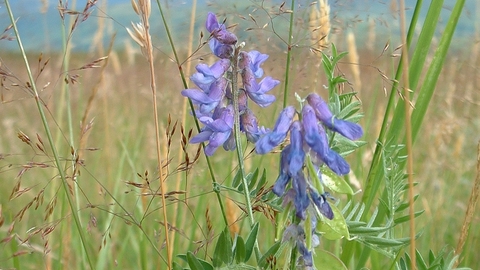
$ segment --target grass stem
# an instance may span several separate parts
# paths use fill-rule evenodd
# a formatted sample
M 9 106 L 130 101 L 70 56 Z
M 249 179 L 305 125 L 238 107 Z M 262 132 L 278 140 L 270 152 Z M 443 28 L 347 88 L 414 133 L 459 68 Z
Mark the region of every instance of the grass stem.
M 46 118 L 42 103 L 37 90 L 36 83 L 33 77 L 30 67 L 16 23 L 10 5 L 9 0 L 5 0 L 5 4 L 15 33 L 18 44 L 26 69 L 35 100 L 38 111 L 47 136 L 48 141 L 54 157 L 55 164 L 59 173 L 70 208 L 72 212 L 72 216 L 75 222 L 77 230 L 79 234 L 86 257 L 88 263 L 91 269 L 95 269 L 94 267 L 88 251 L 86 240 L 80 220 L 76 207 L 71 194 L 70 193 L 69 185 L 67 182 L 66 175 L 62 168 L 62 167 L 57 149 L 53 142 L 53 137 Z
M 409 88 L 409 74 L 408 70 L 409 66 L 409 62 L 407 41 L 406 25 L 405 12 L 405 0 L 400 0 L 400 11 L 401 29 L 402 43 L 405 44 L 402 48 L 403 74 L 403 79 L 404 83 L 403 92 L 405 112 L 406 139 L 407 157 L 408 192 L 409 204 L 409 214 L 410 218 L 409 222 L 410 230 L 410 247 L 411 269 L 416 269 L 416 262 L 415 223 L 414 193 L 413 173 L 413 158 L 411 120 L 410 105 L 411 107 Z
M 155 135 L 157 159 L 158 164 L 160 186 L 162 206 L 162 211 L 164 222 L 165 238 L 165 242 L 167 254 L 167 259 L 168 269 L 172 269 L 172 259 L 170 255 L 172 247 L 170 243 L 169 223 L 167 213 L 167 206 L 165 197 L 166 191 L 162 160 L 162 156 L 159 121 L 158 116 L 157 93 L 153 52 L 153 47 L 149 30 L 150 27 L 146 3 L 142 1 L 142 19 L 144 24 L 146 41 L 147 57 L 150 73 L 150 85 L 152 93 L 152 97 L 155 131 Z
M 246 177 L 245 176 L 245 171 L 243 159 L 243 150 L 241 141 L 240 120 L 239 102 L 238 75 L 238 56 L 240 51 L 240 47 L 236 47 L 232 60 L 232 70 L 231 87 L 233 95 L 234 115 L 234 132 L 239 169 L 241 180 L 242 178 L 243 191 L 245 199 L 246 207 L 251 228 L 255 225 L 255 220 L 253 214 L 250 193 Z M 254 246 L 254 250 L 257 262 L 261 259 L 261 254 L 258 246 L 258 242 L 256 241 Z
M 291 9 L 289 27 L 287 55 L 285 71 L 285 79 L 283 97 L 283 107 L 281 108 L 285 108 L 287 104 L 288 94 L 288 89 L 289 85 L 291 58 L 292 58 L 291 54 L 292 48 L 293 30 L 294 22 L 294 16 L 295 0 L 292 0 L 291 5 Z
M 171 33 L 165 18 L 161 3 L 157 0 L 157 5 L 159 9 L 161 16 L 167 35 L 170 44 L 175 58 L 175 62 L 177 64 L 184 88 L 187 89 L 188 87 L 183 69 L 180 63 L 177 51 L 175 47 Z M 228 226 L 228 219 L 227 219 L 225 207 L 221 198 L 219 192 L 215 192 L 220 208 L 225 225 Z M 213 186 L 215 191 L 218 183 L 214 174 L 212 165 L 209 157 L 205 155 Z M 200 132 L 200 126 L 198 120 L 197 120 L 193 103 L 190 98 L 188 100 L 189 104 L 195 123 L 198 132 Z M 202 147 L 204 148 L 204 143 L 202 143 Z

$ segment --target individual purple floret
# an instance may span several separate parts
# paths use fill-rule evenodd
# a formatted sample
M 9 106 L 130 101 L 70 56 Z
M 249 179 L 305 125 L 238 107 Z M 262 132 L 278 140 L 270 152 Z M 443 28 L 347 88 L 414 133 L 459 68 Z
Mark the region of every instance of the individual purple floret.
M 225 143 L 229 138 L 232 132 L 234 120 L 233 107 L 232 105 L 228 105 L 227 107 L 223 108 L 217 108 L 214 113 L 212 118 L 207 116 L 203 116 L 199 118 L 199 121 L 203 123 L 205 126 L 199 134 L 193 137 L 190 141 L 190 143 L 200 143 L 208 140 L 209 144 L 205 148 L 205 154 L 209 156 L 213 155 L 217 148 Z
M 247 140 L 255 144 L 263 133 L 261 128 L 259 128 L 257 119 L 253 112 L 249 109 L 247 107 L 244 112 L 240 117 L 240 131 L 244 132 L 246 134 Z
M 210 33 L 213 37 L 209 42 L 209 46 L 216 56 L 222 58 L 228 58 L 232 55 L 233 51 L 233 45 L 237 43 L 237 37 L 232 33 L 226 30 L 225 24 L 219 24 L 217 17 L 213 13 L 209 12 L 207 16 L 206 24 L 206 28 Z
M 279 118 L 278 118 L 274 127 L 271 131 L 267 133 L 257 141 L 256 146 L 256 152 L 259 154 L 266 154 L 272 150 L 282 142 L 286 137 L 294 118 L 295 114 L 295 108 L 292 106 L 288 106 L 281 112 Z
M 294 202 L 296 212 L 296 216 L 302 219 L 303 221 L 306 217 L 306 211 L 308 207 L 310 204 L 310 200 L 308 196 L 307 189 L 307 182 L 303 173 L 303 172 L 299 171 L 296 175 L 293 176 L 292 187 L 295 192 L 295 196 L 293 200 Z
M 196 66 L 197 73 L 194 73 L 190 78 L 197 86 L 208 94 L 210 86 L 213 82 L 221 78 L 230 67 L 230 60 L 226 59 L 221 59 L 215 63 L 211 66 L 201 63 Z
M 218 20 L 215 14 L 211 12 L 209 12 L 207 16 L 206 24 L 206 28 L 214 37 L 216 39 L 223 44 L 234 45 L 237 41 L 237 37 L 232 33 L 226 30 L 226 28 L 224 24 L 219 24 Z
M 321 125 L 319 125 L 313 109 L 309 104 L 305 104 L 302 111 L 302 121 L 305 134 L 305 141 L 307 144 L 319 158 L 323 162 L 338 175 L 345 175 L 350 171 L 350 167 L 346 161 L 337 153 L 329 148 L 327 137 L 325 131 Z
M 334 215 L 332 209 L 327 200 L 325 195 L 324 194 L 320 195 L 316 192 L 311 192 L 310 195 L 315 205 L 318 209 L 322 215 L 331 220 L 333 219 Z
M 313 263 L 312 252 L 307 249 L 305 232 L 302 223 L 298 224 L 290 224 L 285 230 L 282 237 L 282 242 L 294 242 L 300 255 L 301 255 L 298 259 L 298 263 L 297 267 L 301 267 L 303 269 L 313 269 Z M 311 245 L 314 248 L 318 246 L 320 242 L 318 235 L 312 232 Z M 312 226 L 313 232 L 316 225 L 316 220 L 315 216 L 311 216 L 312 218 Z
M 312 106 L 315 112 L 316 117 L 328 128 L 333 131 L 337 132 L 351 140 L 355 140 L 360 138 L 363 134 L 363 130 L 360 125 L 352 122 L 346 121 L 340 119 L 336 119 L 331 112 L 327 103 L 318 95 L 314 93 L 308 95 L 306 99 L 310 106 Z
M 216 56 L 223 59 L 228 59 L 232 56 L 234 51 L 234 47 L 231 45 L 227 45 L 223 44 L 214 38 L 209 41 L 209 46 L 211 50 L 214 54 Z
M 240 52 L 239 58 L 239 62 L 238 66 L 241 71 L 242 81 L 247 94 L 252 100 L 260 106 L 264 107 L 268 106 L 276 100 L 275 96 L 266 93 L 273 89 L 277 85 L 281 82 L 272 78 L 268 76 L 266 77 L 258 83 L 256 78 L 260 78 L 263 73 L 263 69 L 260 68 L 260 66 L 268 57 L 268 55 L 262 54 L 256 51 L 249 52 L 251 53 L 244 52 Z
M 302 170 L 304 163 L 305 157 L 305 153 L 303 149 L 303 144 L 304 144 L 303 140 L 301 123 L 299 121 L 295 121 L 291 126 L 290 133 L 290 144 L 291 148 L 288 153 L 287 157 L 288 161 L 288 170 L 291 175 L 296 175 Z
M 192 100 L 194 104 L 198 105 L 200 115 L 207 115 L 218 106 L 221 101 L 222 101 L 225 94 L 225 90 L 227 86 L 227 80 L 222 77 L 215 81 L 211 84 L 208 92 L 196 89 L 186 89 L 181 92 L 183 96 L 188 97 Z

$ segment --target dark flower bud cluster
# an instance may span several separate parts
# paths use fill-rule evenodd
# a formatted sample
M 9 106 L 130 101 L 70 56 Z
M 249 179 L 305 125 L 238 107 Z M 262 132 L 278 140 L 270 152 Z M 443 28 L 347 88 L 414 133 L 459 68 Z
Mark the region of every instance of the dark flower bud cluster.
M 205 154 L 211 156 L 220 145 L 226 150 L 235 150 L 234 131 L 233 133 L 235 115 L 240 116 L 240 130 L 246 134 L 248 141 L 256 143 L 263 134 L 269 131 L 258 125 L 257 118 L 248 106 L 248 98 L 263 108 L 275 102 L 275 96 L 267 93 L 280 83 L 268 75 L 259 82 L 256 80 L 263 77 L 264 72 L 261 65 L 270 57 L 257 51 L 244 52 L 236 49 L 237 37 L 226 29 L 225 25 L 218 22 L 217 18 L 213 13 L 209 13 L 206 22 L 206 28 L 210 33 L 209 45 L 214 55 L 220 58 L 217 62 L 210 66 L 202 63 L 196 66 L 197 72 L 189 77 L 199 89 L 186 89 L 182 91 L 182 95 L 191 99 L 196 107 L 195 113 L 199 121 L 205 125 L 199 134 L 191 139 L 191 143 L 209 142 L 205 149 Z M 238 87 L 230 84 L 232 76 L 238 76 L 232 72 L 234 63 L 237 63 L 235 68 L 242 77 L 242 86 Z M 238 101 L 238 112 L 234 111 L 233 101 L 234 95 L 231 91 L 237 91 Z
M 256 143 L 256 153 L 261 154 L 266 154 L 282 143 L 290 131 L 290 144 L 285 147 L 281 153 L 279 176 L 273 187 L 273 192 L 278 196 L 285 196 L 286 201 L 293 201 L 298 218 L 305 220 L 307 208 L 311 205 L 315 207 L 328 219 L 333 219 L 333 213 L 324 194 L 319 194 L 309 179 L 305 177 L 303 170 L 306 160 L 306 154 L 310 155 L 317 172 L 317 176 L 321 179 L 319 168 L 324 164 L 338 175 L 344 175 L 350 172 L 350 167 L 343 157 L 329 147 L 328 139 L 324 127 L 336 132 L 351 140 L 355 140 L 363 136 L 363 131 L 359 124 L 335 118 L 328 107 L 327 103 L 317 94 L 312 93 L 308 96 L 299 116 L 300 120 L 294 120 L 297 110 L 292 106 L 286 107 L 280 114 L 273 129 L 260 138 Z M 285 193 L 286 187 L 291 181 L 291 188 Z

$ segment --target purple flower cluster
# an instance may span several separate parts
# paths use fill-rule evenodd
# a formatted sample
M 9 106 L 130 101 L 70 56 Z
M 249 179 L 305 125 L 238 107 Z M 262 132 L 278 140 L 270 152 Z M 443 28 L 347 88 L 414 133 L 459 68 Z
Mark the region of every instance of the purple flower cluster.
M 269 56 L 256 51 L 244 52 L 245 51 L 236 52 L 237 37 L 226 29 L 225 25 L 218 22 L 217 17 L 212 13 L 207 13 L 206 28 L 210 33 L 209 46 L 213 53 L 220 59 L 212 65 L 200 64 L 196 66 L 197 72 L 190 78 L 199 89 L 186 89 L 182 91 L 182 95 L 191 99 L 196 107 L 196 115 L 200 122 L 205 125 L 199 134 L 191 139 L 191 143 L 209 142 L 205 149 L 205 154 L 211 156 L 221 145 L 226 150 L 235 150 L 235 144 L 233 130 L 235 112 L 233 106 L 233 91 L 238 91 L 238 95 L 240 123 L 240 130 L 246 134 L 248 141 L 255 143 L 267 130 L 258 126 L 257 118 L 248 107 L 248 99 L 250 99 L 261 107 L 266 107 L 275 101 L 275 96 L 267 94 L 280 82 L 268 76 L 257 82 L 263 76 L 264 72 L 261 66 Z M 230 86 L 231 76 L 238 76 L 232 73 L 232 63 L 237 63 L 237 69 L 242 79 L 242 87 L 237 90 L 237 86 Z
M 355 140 L 363 136 L 363 131 L 359 124 L 335 118 L 329 109 L 327 104 L 318 94 L 309 94 L 300 115 L 300 120 L 294 120 L 296 112 L 293 106 L 286 107 L 281 113 L 273 129 L 267 133 L 256 142 L 256 151 L 259 155 L 268 153 L 281 143 L 290 131 L 290 143 L 281 151 L 280 172 L 272 191 L 278 196 L 284 196 L 284 202 L 293 201 L 297 217 L 305 220 L 307 208 L 311 205 L 315 206 L 326 218 L 333 219 L 333 212 L 327 201 L 327 195 L 318 193 L 303 172 L 303 167 L 307 153 L 312 159 L 313 165 L 318 168 L 324 164 L 337 174 L 342 175 L 349 173 L 350 167 L 343 157 L 329 147 L 327 136 L 324 127 L 336 132 L 351 140 Z M 291 182 L 291 188 L 285 193 L 286 185 Z

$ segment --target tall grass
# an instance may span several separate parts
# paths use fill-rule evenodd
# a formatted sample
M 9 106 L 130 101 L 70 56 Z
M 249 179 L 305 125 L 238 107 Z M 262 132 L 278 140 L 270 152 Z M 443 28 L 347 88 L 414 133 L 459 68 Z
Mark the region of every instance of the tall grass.
M 69 53 L 78 29 L 84 26 L 79 21 L 92 19 L 89 8 L 61 5 L 64 18 L 57 31 L 65 33 L 62 53 L 27 53 L 22 47 L 22 31 L 16 27 L 15 10 L 5 1 L 12 26 L 5 33 L 16 37 L 19 44 L 17 52 L 0 51 L 0 110 L 2 135 L 0 141 L 0 237 L 2 245 L 0 268 L 35 269 L 41 264 L 47 269 L 69 268 L 82 269 L 160 269 L 184 267 L 202 269 L 227 262 L 247 269 L 261 265 L 272 269 L 295 268 L 296 249 L 282 242 L 283 225 L 295 221 L 270 191 L 279 172 L 279 153 L 259 157 L 254 152 L 254 145 L 237 136 L 237 154 L 220 149 L 211 157 L 205 156 L 201 148 L 188 142 L 201 128 L 193 112 L 194 104 L 180 96 L 180 90 L 196 87 L 187 79 L 192 73 L 190 66 L 209 58 L 204 7 L 192 7 L 189 25 L 184 32 L 174 31 L 168 17 L 177 7 L 175 3 L 156 1 L 150 11 L 147 1 L 133 1 L 132 15 L 136 12 L 143 24 L 130 30 L 142 54 L 123 51 L 109 51 L 120 38 L 111 36 L 109 48 L 95 48 L 89 53 Z M 336 215 L 344 218 L 350 238 L 330 240 L 326 234 L 314 252 L 316 268 L 341 269 L 426 269 L 431 265 L 445 270 L 461 266 L 475 268 L 479 263 L 476 252 L 479 246 L 475 205 L 478 198 L 478 180 L 474 189 L 477 136 L 480 125 L 473 112 L 478 110 L 477 78 L 478 46 L 469 43 L 472 52 L 451 51 L 450 44 L 465 1 L 457 1 L 440 36 L 437 23 L 442 5 L 417 1 L 404 43 L 394 35 L 389 42 L 370 25 L 368 36 L 376 36 L 369 48 L 358 46 L 365 34 L 354 28 L 344 34 L 329 31 L 338 27 L 327 0 L 311 5 L 295 1 L 277 5 L 254 1 L 231 8 L 215 2 L 209 9 L 246 42 L 244 50 L 258 49 L 271 56 L 263 65 L 265 73 L 283 81 L 273 92 L 280 101 L 265 110 L 253 106 L 261 124 L 271 128 L 280 109 L 296 102 L 295 93 L 302 97 L 313 90 L 327 98 L 329 90 L 346 100 L 330 103 L 338 117 L 359 117 L 342 110 L 359 99 L 364 116 L 360 121 L 365 131 L 365 145 L 347 157 L 353 171 L 343 179 L 351 186 L 352 194 L 331 193 L 337 200 L 331 203 Z M 408 201 L 405 165 L 407 161 L 405 126 L 410 116 L 412 131 L 411 167 L 407 175 L 414 176 L 412 201 Z M 157 46 L 155 34 L 148 25 L 163 25 L 170 46 Z M 421 26 L 418 20 L 420 10 L 428 7 L 427 17 Z M 90 7 L 109 13 L 100 2 Z M 114 69 L 114 55 L 118 55 L 121 69 Z M 329 60 L 337 63 L 329 70 L 323 71 Z M 333 83 L 335 76 L 344 77 L 349 81 Z M 407 223 L 414 220 L 416 229 L 411 232 Z M 400 59 L 409 50 L 408 64 Z M 465 89 L 458 87 L 458 81 L 467 82 Z M 129 58 L 134 59 L 133 65 L 127 65 Z

